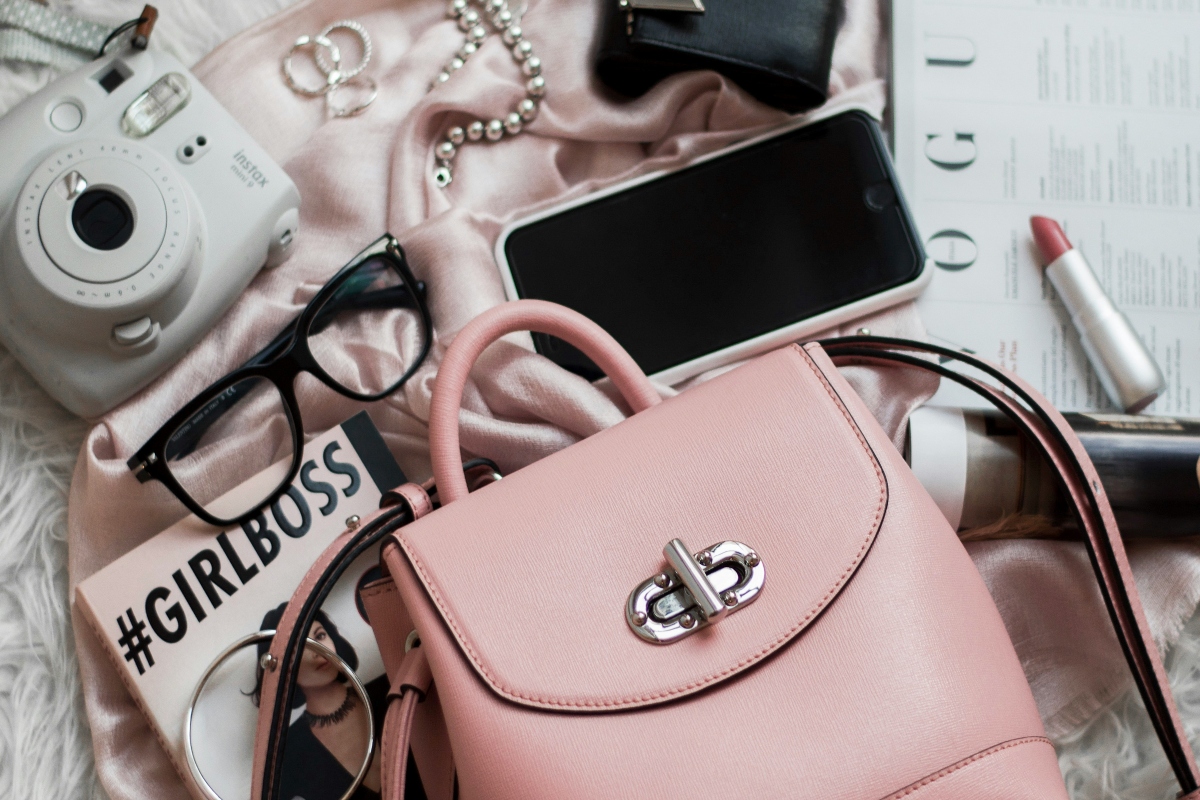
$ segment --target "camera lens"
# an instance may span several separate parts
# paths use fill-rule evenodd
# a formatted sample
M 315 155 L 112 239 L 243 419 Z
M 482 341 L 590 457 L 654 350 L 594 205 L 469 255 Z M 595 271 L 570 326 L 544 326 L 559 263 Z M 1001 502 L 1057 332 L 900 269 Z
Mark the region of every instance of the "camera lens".
M 133 215 L 127 203 L 115 193 L 105 189 L 89 189 L 78 198 L 72 210 L 72 221 L 75 232 L 85 244 L 98 250 L 109 251 L 119 248 L 129 240 L 134 230 Z

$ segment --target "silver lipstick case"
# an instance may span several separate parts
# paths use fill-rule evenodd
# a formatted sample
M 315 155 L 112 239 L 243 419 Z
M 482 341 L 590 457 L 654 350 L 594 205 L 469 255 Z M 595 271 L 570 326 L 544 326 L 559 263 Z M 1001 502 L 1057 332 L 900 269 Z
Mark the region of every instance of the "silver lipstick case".
M 1070 249 L 1047 266 L 1046 273 L 1068 312 L 1090 362 L 1110 399 L 1126 413 L 1138 413 L 1155 400 L 1165 387 L 1165 379 L 1153 356 L 1144 345 L 1128 319 L 1110 300 L 1083 255 L 1076 249 Z

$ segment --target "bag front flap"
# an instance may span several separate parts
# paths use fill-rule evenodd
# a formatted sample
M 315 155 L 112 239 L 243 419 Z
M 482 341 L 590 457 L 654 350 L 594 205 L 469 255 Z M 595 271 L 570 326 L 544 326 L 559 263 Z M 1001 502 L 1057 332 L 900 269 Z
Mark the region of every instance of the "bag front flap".
M 813 361 L 797 347 L 788 347 L 750 362 L 515 473 L 398 531 L 396 536 L 414 572 L 475 672 L 497 693 L 519 704 L 559 710 L 606 711 L 666 702 L 739 674 L 797 637 L 838 594 L 863 560 L 883 519 L 887 503 L 886 479 L 862 432 Z M 759 555 L 765 581 L 755 601 L 669 644 L 653 644 L 635 634 L 626 618 L 626 603 L 635 588 L 667 569 L 663 546 L 678 537 L 695 553 L 723 541 L 742 542 Z

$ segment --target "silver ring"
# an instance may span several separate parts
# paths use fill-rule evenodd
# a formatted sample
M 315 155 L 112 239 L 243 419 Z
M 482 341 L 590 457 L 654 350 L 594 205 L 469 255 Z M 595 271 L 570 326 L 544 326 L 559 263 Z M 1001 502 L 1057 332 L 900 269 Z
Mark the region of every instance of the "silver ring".
M 342 80 L 348 80 L 362 73 L 367 67 L 372 55 L 373 48 L 371 39 L 364 26 L 354 20 L 344 19 L 332 23 L 323 29 L 318 36 L 328 38 L 330 33 L 336 30 L 347 30 L 353 32 L 360 40 L 362 47 L 362 58 L 359 64 L 352 70 L 340 70 Z M 336 61 L 332 66 L 318 49 L 314 55 L 317 65 L 328 75 L 341 67 Z
M 374 102 L 378 95 L 378 87 L 375 81 L 367 76 L 342 81 L 332 86 L 326 95 L 327 107 L 332 116 L 340 118 L 354 116 L 362 112 Z M 345 107 L 339 107 L 332 101 L 337 90 L 351 83 L 362 83 L 368 85 L 368 93 L 366 99 L 353 106 Z
M 187 707 L 184 724 L 183 743 L 189 771 L 194 782 L 208 800 L 223 800 L 204 777 L 195 758 L 193 746 L 192 726 L 195 707 L 204 688 L 214 672 L 222 663 L 239 650 L 273 638 L 276 632 L 272 630 L 251 633 L 237 640 L 218 655 L 203 673 L 192 694 Z M 367 715 L 368 740 L 364 761 L 350 786 L 339 800 L 348 800 L 365 778 L 371 764 L 375 749 L 375 732 L 374 715 L 366 688 L 348 664 L 329 647 L 306 636 L 306 646 L 312 646 L 319 653 L 336 665 L 340 672 L 348 678 L 364 707 Z
M 345 78 L 338 68 L 341 60 L 340 49 L 324 35 L 311 36 L 305 35 L 298 38 L 290 48 L 282 63 L 282 67 L 286 82 L 294 92 L 307 96 L 320 96 L 329 92 L 333 86 Z M 321 65 L 321 48 L 328 50 L 333 62 L 332 68 L 328 69 L 321 66 L 327 80 L 324 85 L 315 89 L 307 87 L 297 81 L 292 72 L 291 60 L 297 51 L 310 45 L 314 46 L 314 51 L 317 56 L 317 62 Z

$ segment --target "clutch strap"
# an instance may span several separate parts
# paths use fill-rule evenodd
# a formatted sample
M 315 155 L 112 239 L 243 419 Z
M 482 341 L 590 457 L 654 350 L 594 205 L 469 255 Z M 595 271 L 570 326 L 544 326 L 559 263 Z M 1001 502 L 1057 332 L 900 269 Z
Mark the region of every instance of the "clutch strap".
M 823 349 L 835 364 L 876 364 L 884 362 L 933 372 L 979 393 L 1006 414 L 1036 444 L 1061 477 L 1085 537 L 1086 545 L 1109 615 L 1160 742 L 1182 790 L 1179 797 L 1200 798 L 1200 774 L 1172 694 L 1162 659 L 1152 638 L 1117 524 L 1100 478 L 1076 434 L 1063 417 L 1038 391 L 1018 376 L 965 353 L 917 341 L 867 336 L 833 338 L 805 346 L 808 350 Z M 1009 393 L 944 366 L 947 361 L 961 362 L 983 373 L 1004 387 Z M 936 362 L 921 356 L 937 355 Z

